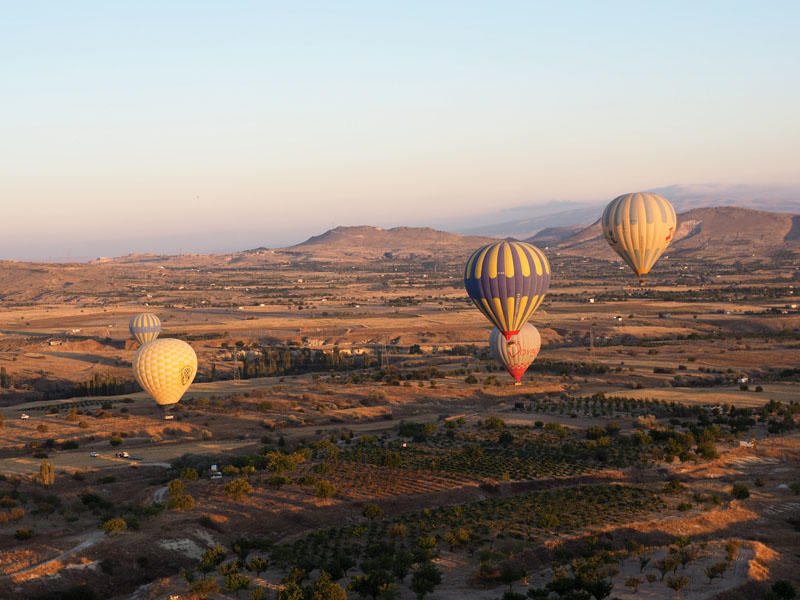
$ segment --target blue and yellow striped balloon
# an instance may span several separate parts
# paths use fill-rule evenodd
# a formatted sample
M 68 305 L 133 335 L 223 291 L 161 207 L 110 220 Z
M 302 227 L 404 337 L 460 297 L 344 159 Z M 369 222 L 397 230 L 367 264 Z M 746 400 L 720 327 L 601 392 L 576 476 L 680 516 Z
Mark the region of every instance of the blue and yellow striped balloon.
M 466 290 L 478 309 L 509 339 L 516 335 L 542 302 L 549 286 L 550 274 L 550 265 L 544 253 L 536 247 L 528 243 L 512 241 L 502 241 L 487 245 L 475 251 L 468 260 L 465 271 L 464 280 Z
M 142 345 L 156 339 L 161 331 L 161 322 L 158 316 L 152 313 L 141 313 L 136 315 L 130 320 L 129 327 L 130 332 L 135 339 Z

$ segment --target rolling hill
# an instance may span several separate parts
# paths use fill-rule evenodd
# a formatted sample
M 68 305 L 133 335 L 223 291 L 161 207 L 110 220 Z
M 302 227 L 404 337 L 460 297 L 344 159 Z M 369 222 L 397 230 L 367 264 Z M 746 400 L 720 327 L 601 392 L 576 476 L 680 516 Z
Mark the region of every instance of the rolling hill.
M 734 262 L 738 260 L 765 260 L 773 258 L 779 253 L 800 252 L 800 216 L 786 213 L 778 213 L 729 206 L 693 209 L 679 214 L 675 239 L 665 254 L 677 259 L 692 259 L 725 262 Z M 527 240 L 538 245 L 549 246 L 564 254 L 586 256 L 615 260 L 620 259 L 605 242 L 599 221 L 559 240 L 546 232 L 542 232 Z
M 461 257 L 482 245 L 496 240 L 483 236 L 469 236 L 439 231 L 431 228 L 399 227 L 390 229 L 368 226 L 351 226 L 332 229 L 318 236 L 314 236 L 299 244 L 282 250 L 283 253 L 312 260 L 357 260 L 362 259 L 373 260 L 377 258 L 404 259 L 431 257 L 446 259 Z

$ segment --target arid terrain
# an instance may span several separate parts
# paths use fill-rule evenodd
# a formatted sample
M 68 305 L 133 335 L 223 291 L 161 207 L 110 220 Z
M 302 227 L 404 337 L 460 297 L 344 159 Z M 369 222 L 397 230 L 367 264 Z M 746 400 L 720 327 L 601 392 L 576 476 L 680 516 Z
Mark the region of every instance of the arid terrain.
M 425 229 L 337 228 L 294 247 L 215 255 L 137 255 L 78 264 L 0 262 L 0 598 L 271 598 L 332 597 L 337 584 L 352 598 L 514 599 L 519 598 L 780 598 L 787 585 L 800 587 L 800 315 L 800 238 L 796 216 L 725 207 L 695 209 L 680 216 L 675 242 L 642 286 L 605 244 L 598 225 L 540 232 L 532 239 L 551 259 L 553 276 L 548 297 L 531 319 L 542 335 L 542 350 L 519 386 L 488 354 L 490 326 L 465 295 L 462 277 L 465 257 L 488 240 Z M 198 378 L 168 416 L 134 383 L 130 364 L 138 346 L 128 333 L 128 320 L 141 311 L 155 312 L 164 323 L 160 337 L 178 337 L 194 347 L 199 361 Z M 52 465 L 52 484 L 41 476 Z

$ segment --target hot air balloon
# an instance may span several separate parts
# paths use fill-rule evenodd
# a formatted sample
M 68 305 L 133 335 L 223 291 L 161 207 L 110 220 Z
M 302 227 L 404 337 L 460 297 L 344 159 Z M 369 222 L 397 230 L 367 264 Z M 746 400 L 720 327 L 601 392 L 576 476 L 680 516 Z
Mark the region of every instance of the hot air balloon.
M 505 336 L 507 340 L 516 335 L 542 302 L 549 286 L 550 274 L 550 266 L 543 252 L 533 245 L 522 242 L 510 241 L 500 241 L 483 247 L 475 251 L 468 260 L 465 270 L 464 281 L 467 292 L 477 307 Z
M 154 340 L 157 338 L 161 330 L 161 322 L 158 316 L 152 313 L 141 313 L 134 316 L 129 323 L 129 329 L 133 337 L 142 345 Z
M 182 340 L 165 338 L 156 340 L 145 344 L 138 349 L 133 360 L 133 371 L 136 379 L 143 389 L 148 392 L 159 405 L 166 406 L 177 403 L 193 381 L 197 371 L 197 357 L 191 346 Z
M 676 213 L 671 203 L 658 194 L 645 192 L 622 195 L 613 200 L 605 209 L 601 220 L 604 235 L 609 244 L 625 261 L 639 277 L 639 282 L 643 285 L 643 275 L 647 274 L 665 250 L 673 238 L 676 226 Z
M 526 370 L 535 359 L 539 352 L 541 345 L 541 338 L 537 329 L 531 323 L 526 323 L 517 334 L 508 339 L 496 328 L 491 331 L 489 344 L 492 355 L 495 359 L 502 363 L 518 384 Z

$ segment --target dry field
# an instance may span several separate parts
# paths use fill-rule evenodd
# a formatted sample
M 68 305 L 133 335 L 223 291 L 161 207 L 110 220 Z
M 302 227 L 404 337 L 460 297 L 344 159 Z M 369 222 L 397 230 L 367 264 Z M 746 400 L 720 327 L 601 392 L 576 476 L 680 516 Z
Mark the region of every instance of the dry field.
M 509 564 L 525 571 L 511 583 L 517 593 L 552 582 L 556 565 L 604 551 L 611 598 L 673 598 L 668 577 L 687 577 L 682 598 L 758 598 L 778 579 L 797 580 L 799 501 L 791 485 L 800 483 L 800 441 L 796 428 L 777 431 L 776 401 L 787 407 L 800 396 L 800 323 L 788 278 L 756 271 L 745 282 L 726 273 L 706 283 L 670 281 L 684 267 L 670 262 L 663 280 L 644 291 L 624 285 L 621 273 L 605 279 L 606 262 L 554 257 L 554 282 L 547 301 L 532 320 L 542 333 L 543 351 L 519 387 L 488 360 L 485 349 L 490 327 L 464 298 L 458 261 L 375 260 L 328 266 L 303 256 L 260 251 L 240 258 L 160 257 L 69 267 L 13 265 L 4 276 L 11 290 L 0 302 L 0 366 L 6 382 L 0 390 L 0 579 L 0 598 L 56 598 L 70 590 L 100 598 L 188 598 L 199 579 L 202 552 L 225 546 L 229 565 L 240 537 L 267 542 L 248 553 L 271 561 L 261 573 L 238 567 L 252 585 L 277 592 L 293 565 L 285 556 L 324 535 L 348 548 L 385 538 L 416 551 L 416 538 L 388 535 L 397 523 L 437 542 L 431 558 L 444 577 L 430 597 L 499 600 L 508 586 L 499 573 Z M 126 329 L 129 318 L 144 309 L 158 313 L 165 325 L 161 336 L 185 338 L 199 354 L 199 376 L 169 420 L 133 382 L 129 367 L 136 348 Z M 568 526 L 568 514 L 550 522 L 538 521 L 549 494 L 578 495 L 587 484 L 605 486 L 609 505 L 585 508 L 586 519 Z M 201 477 L 182 480 L 193 506 L 163 508 L 174 496 L 167 486 L 192 464 Z M 469 542 L 448 542 L 444 509 L 469 516 Z M 652 566 L 684 547 L 696 549 L 697 556 L 662 577 Z M 638 508 L 614 497 L 617 483 L 658 499 Z M 700 456 L 700 434 L 716 423 L 716 458 Z M 272 351 L 281 371 L 267 377 L 252 366 Z M 45 487 L 37 478 L 43 459 L 54 466 L 55 483 Z M 243 477 L 253 491 L 233 499 L 225 486 Z M 127 531 L 106 534 L 99 526 L 115 517 L 125 520 Z M 208 597 L 237 597 L 214 566 L 219 590 Z M 396 587 L 399 599 L 415 598 L 408 575 Z M 272 462 L 279 453 L 299 461 L 284 473 Z M 371 550 L 364 552 L 339 583 L 358 575 Z M 704 569 L 725 562 L 723 574 L 709 580 Z M 210 479 L 210 464 L 230 468 L 221 479 Z M 736 482 L 749 487 L 749 498 L 732 497 Z M 323 454 L 322 439 L 337 447 L 335 459 Z M 501 417 L 507 437 L 485 425 Z M 664 485 L 674 477 L 684 487 L 670 494 Z M 670 431 L 691 448 L 670 447 Z M 364 517 L 365 505 L 378 505 L 380 516 Z M 431 430 L 416 439 L 408 423 Z M 734 407 L 754 423 L 736 424 Z M 307 584 L 319 575 L 318 566 L 309 565 Z M 606 523 L 588 518 L 609 509 Z M 322 479 L 333 486 L 331 495 L 318 487 Z M 653 437 L 638 447 L 635 436 Z M 641 578 L 636 592 L 626 581 Z M 340 362 L 324 362 L 337 351 Z M 739 446 L 754 437 L 755 447 Z

